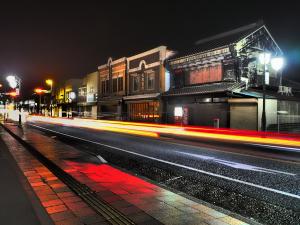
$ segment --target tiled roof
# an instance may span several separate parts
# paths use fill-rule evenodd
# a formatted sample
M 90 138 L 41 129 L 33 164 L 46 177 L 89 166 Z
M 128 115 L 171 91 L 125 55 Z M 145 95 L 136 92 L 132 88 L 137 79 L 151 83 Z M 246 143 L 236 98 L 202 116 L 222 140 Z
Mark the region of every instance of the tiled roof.
M 224 46 L 224 47 L 235 43 L 263 26 L 263 22 L 261 21 L 256 22 L 258 23 L 254 23 L 229 31 L 216 35 L 196 41 L 193 46 L 184 51 L 180 51 L 174 56 L 171 58 L 178 58 L 189 55 L 195 54 L 200 52 L 204 52 L 204 51 L 216 49 Z
M 172 89 L 165 93 L 164 96 L 169 96 L 188 95 L 202 94 L 215 93 L 220 93 L 225 92 L 232 91 L 241 87 L 245 84 L 244 83 L 232 82 L 217 82 L 219 83 L 201 84 L 203 85 L 192 86 L 180 88 Z

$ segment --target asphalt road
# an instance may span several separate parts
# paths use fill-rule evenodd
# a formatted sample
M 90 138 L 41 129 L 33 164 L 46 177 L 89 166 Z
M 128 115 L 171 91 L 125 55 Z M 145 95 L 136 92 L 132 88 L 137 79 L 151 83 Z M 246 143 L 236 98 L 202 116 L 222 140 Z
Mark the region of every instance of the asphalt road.
M 271 224 L 276 220 L 276 224 L 296 224 L 300 221 L 299 217 L 300 205 L 300 161 L 296 154 L 278 153 L 278 149 L 265 149 L 254 145 L 245 147 L 244 145 L 236 144 L 226 145 L 219 142 L 213 143 L 205 143 L 184 141 L 166 138 L 150 138 L 88 129 L 76 128 L 36 122 L 31 122 L 30 126 L 44 130 L 48 135 L 60 137 L 70 144 L 75 146 L 82 150 L 92 151 L 98 154 L 110 163 L 122 167 L 140 175 L 145 176 L 157 182 L 199 198 L 249 217 L 253 217 L 260 222 Z

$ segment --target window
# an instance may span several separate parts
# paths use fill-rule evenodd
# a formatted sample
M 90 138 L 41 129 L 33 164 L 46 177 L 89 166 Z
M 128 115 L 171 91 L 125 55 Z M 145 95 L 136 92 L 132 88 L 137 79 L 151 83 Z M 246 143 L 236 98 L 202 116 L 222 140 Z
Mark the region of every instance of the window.
M 154 89 L 155 77 L 155 73 L 153 72 L 149 72 L 151 73 L 146 73 L 146 80 L 145 78 L 146 84 L 145 83 L 146 89 L 150 90 Z
M 107 94 L 109 90 L 109 85 L 108 87 L 109 83 L 109 80 L 106 78 L 104 78 L 101 82 L 101 93 L 103 94 Z
M 118 79 L 117 78 L 113 78 L 112 80 L 113 86 L 113 92 L 117 92 L 118 88 L 117 87 L 118 83 Z
M 104 94 L 106 93 L 106 82 L 104 79 L 101 83 L 101 93 Z
M 138 91 L 139 89 L 139 78 L 136 74 L 135 76 L 132 76 L 132 87 L 133 91 Z
M 109 93 L 110 89 L 109 84 L 109 80 L 108 79 L 105 81 L 106 85 L 105 83 L 106 88 L 105 91 L 106 89 L 105 93 Z
M 121 91 L 123 91 L 123 77 L 118 77 L 118 89 L 119 93 Z

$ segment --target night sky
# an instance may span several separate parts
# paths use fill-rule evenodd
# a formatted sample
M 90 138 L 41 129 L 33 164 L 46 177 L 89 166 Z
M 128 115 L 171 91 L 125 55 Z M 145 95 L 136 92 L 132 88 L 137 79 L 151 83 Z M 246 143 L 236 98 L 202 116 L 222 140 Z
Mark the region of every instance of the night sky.
M 242 1 L 218 1 L 214 0 L 204 1 L 175 0 L 171 1 L 98 1 L 94 3 L 90 1 L 55 3 L 51 0 L 46 3 L 42 1 L 10 4 L 1 2 L 0 25 L 0 71 L 2 78 L 9 73 L 15 73 L 23 79 L 23 90 L 27 90 L 26 94 L 30 93 L 34 87 L 43 85 L 44 78 L 65 79 L 75 77 L 81 78 L 86 74 L 97 70 L 97 66 L 106 63 L 109 56 L 116 58 L 126 56 L 130 56 L 160 45 L 166 45 L 175 50 L 185 49 L 198 39 L 212 35 L 254 22 L 260 19 L 264 20 L 275 39 L 284 52 L 287 62 L 285 74 L 288 78 L 300 81 L 300 9 L 294 1 Z

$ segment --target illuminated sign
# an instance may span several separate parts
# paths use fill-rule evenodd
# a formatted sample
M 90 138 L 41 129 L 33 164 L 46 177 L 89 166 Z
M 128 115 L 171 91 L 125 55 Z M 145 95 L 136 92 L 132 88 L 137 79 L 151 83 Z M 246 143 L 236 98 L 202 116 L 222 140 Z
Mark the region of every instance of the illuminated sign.
M 182 117 L 183 115 L 183 108 L 181 107 L 175 107 L 174 110 L 174 116 L 177 117 Z

